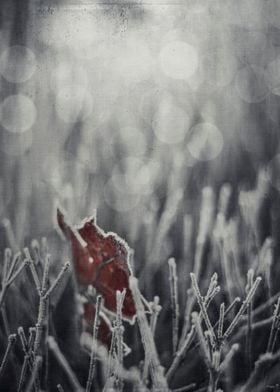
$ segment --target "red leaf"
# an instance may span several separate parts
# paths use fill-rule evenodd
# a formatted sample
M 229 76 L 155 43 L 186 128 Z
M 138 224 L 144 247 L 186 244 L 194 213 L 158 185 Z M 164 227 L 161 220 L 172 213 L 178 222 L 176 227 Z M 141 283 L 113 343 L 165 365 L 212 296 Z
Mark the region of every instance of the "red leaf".
M 94 286 L 98 292 L 102 294 L 104 298 L 104 304 L 107 309 L 116 313 L 116 294 L 117 290 L 121 291 L 125 289 L 126 293 L 122 310 L 125 317 L 131 318 L 136 314 L 133 298 L 129 286 L 129 277 L 131 273 L 128 264 L 128 246 L 123 240 L 114 233 L 106 233 L 98 226 L 93 218 L 86 220 L 80 228 L 73 228 L 65 222 L 63 214 L 57 209 L 57 219 L 60 227 L 64 234 L 71 242 L 74 266 L 77 279 L 80 284 L 90 284 Z

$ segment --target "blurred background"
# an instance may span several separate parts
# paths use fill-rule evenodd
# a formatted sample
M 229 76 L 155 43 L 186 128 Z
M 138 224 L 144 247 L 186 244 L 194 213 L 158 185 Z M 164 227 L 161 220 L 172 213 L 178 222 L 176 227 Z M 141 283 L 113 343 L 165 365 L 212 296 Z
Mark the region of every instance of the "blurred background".
M 143 232 L 152 232 L 162 211 L 167 210 L 165 219 L 181 221 L 189 213 L 198 214 L 201 190 L 207 184 L 218 190 L 223 182 L 231 183 L 237 190 L 254 188 L 260 167 L 269 167 L 272 172 L 266 179 L 276 191 L 280 183 L 276 181 L 280 158 L 279 152 L 280 8 L 278 1 L 247 0 L 223 1 L 111 1 L 75 1 L 1 0 L 0 60 L 0 160 L 0 219 L 9 219 L 13 228 L 16 243 L 20 246 L 29 239 L 50 233 L 56 225 L 54 217 L 55 205 L 60 204 L 74 223 L 98 210 L 98 222 L 106 229 L 116 230 L 135 248 Z M 176 251 L 166 243 L 166 255 Z

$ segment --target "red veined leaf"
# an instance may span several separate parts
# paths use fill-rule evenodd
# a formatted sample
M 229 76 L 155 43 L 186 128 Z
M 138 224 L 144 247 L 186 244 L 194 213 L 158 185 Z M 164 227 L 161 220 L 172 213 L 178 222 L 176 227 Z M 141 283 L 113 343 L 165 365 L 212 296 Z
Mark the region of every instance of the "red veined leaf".
M 97 225 L 94 218 L 87 219 L 82 223 L 81 227 L 74 228 L 67 224 L 63 215 L 60 210 L 57 210 L 57 218 L 59 226 L 67 239 L 71 242 L 74 266 L 77 279 L 80 284 L 88 285 L 91 284 L 104 297 L 104 306 L 112 312 L 116 312 L 116 292 L 126 290 L 122 311 L 124 317 L 131 318 L 135 317 L 136 312 L 132 294 L 129 287 L 129 277 L 131 273 L 128 263 L 128 247 L 124 240 L 123 240 L 114 233 L 106 233 L 100 228 Z

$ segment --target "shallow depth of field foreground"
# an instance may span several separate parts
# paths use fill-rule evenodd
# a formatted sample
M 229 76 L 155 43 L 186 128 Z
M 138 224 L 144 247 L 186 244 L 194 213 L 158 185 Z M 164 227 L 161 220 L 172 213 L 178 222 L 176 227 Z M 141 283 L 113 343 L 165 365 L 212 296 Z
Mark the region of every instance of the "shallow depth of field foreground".
M 275 392 L 280 390 L 280 112 L 280 4 L 273 0 L 155 1 L 86 1 L 2 0 L 0 8 L 0 349 L 0 392 L 7 392 L 102 392 Z

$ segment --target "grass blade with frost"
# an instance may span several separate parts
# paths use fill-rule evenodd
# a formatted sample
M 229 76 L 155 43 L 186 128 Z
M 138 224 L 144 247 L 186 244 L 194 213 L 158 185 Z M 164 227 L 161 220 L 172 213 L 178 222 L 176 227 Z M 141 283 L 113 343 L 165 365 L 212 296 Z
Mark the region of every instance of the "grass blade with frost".
M 130 277 L 129 280 L 130 286 L 135 304 L 137 315 L 137 319 L 141 335 L 143 345 L 145 350 L 145 354 L 149 359 L 150 363 L 151 375 L 154 389 L 163 392 L 168 392 L 168 387 L 167 382 L 164 376 L 163 369 L 159 361 L 152 333 L 147 320 L 140 292 L 138 288 L 138 280 L 134 277 Z

